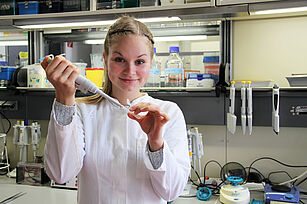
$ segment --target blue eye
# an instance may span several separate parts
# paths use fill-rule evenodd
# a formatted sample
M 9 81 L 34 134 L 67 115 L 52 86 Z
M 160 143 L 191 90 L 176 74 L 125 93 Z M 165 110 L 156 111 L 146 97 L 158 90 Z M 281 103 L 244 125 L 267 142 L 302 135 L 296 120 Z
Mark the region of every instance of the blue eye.
M 124 62 L 125 60 L 124 59 L 120 57 L 116 57 L 115 60 L 117 62 Z
M 137 61 L 136 59 L 136 64 L 141 64 L 145 63 L 145 61 L 140 59 L 138 59 Z

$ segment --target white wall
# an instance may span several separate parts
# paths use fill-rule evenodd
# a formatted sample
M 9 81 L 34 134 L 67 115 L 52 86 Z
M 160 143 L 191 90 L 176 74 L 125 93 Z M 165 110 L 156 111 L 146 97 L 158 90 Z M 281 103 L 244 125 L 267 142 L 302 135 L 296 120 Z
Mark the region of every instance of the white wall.
M 303 16 L 301 17 L 294 17 L 273 19 L 251 20 L 234 21 L 233 26 L 234 35 L 233 36 L 233 67 L 234 79 L 271 79 L 278 83 L 279 86 L 285 87 L 289 86 L 285 76 L 289 76 L 294 73 L 307 73 L 307 36 L 307 16 Z

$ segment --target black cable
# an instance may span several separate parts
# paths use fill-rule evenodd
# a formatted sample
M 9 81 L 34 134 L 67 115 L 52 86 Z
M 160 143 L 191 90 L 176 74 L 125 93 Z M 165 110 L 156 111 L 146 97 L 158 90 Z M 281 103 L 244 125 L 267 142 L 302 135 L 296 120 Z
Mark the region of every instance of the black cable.
M 297 184 L 295 185 L 297 186 L 301 184 L 307 180 L 307 177 L 302 180 Z
M 265 177 L 260 171 L 253 167 L 246 167 L 243 169 L 246 169 L 251 168 L 251 169 L 256 171 L 256 172 L 262 176 L 262 180 L 266 179 L 265 178 Z
M 0 111 L 0 114 L 7 120 L 9 125 L 8 130 L 4 133 L 7 134 L 10 130 L 12 125 L 11 124 L 10 120 Z
M 292 179 L 292 178 L 288 172 L 284 171 L 276 171 L 274 172 L 270 172 L 267 178 L 270 183 L 272 183 L 270 179 L 270 177 L 272 174 L 283 173 L 287 174 L 290 179 Z
M 300 198 L 299 202 L 300 200 L 300 203 L 305 204 Z
M 248 175 L 250 175 L 250 171 L 253 164 L 258 161 L 261 160 L 267 159 L 268 160 L 272 160 L 278 163 L 287 167 L 296 168 L 306 168 L 307 166 L 305 165 L 290 165 L 279 161 L 279 160 L 269 157 L 262 157 L 260 158 L 259 158 L 253 161 L 248 168 L 249 168 L 248 171 Z
M 206 170 L 206 168 L 208 164 L 213 162 L 219 165 L 220 169 L 222 169 L 222 167 L 219 162 L 218 162 L 215 160 L 211 160 L 207 162 L 204 167 L 204 182 L 205 184 L 206 174 L 205 176 Z
M 191 167 L 195 173 L 199 180 L 201 186 L 202 182 L 201 179 L 198 173 L 194 168 L 192 164 Z

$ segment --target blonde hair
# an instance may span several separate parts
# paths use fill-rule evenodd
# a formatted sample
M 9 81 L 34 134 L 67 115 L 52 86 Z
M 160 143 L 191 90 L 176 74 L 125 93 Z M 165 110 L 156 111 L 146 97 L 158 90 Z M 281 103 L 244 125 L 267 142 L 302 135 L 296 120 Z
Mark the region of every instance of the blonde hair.
M 148 45 L 150 49 L 150 55 L 152 59 L 154 52 L 154 50 L 153 52 L 154 46 L 153 35 L 146 25 L 141 22 L 137 21 L 135 18 L 128 16 L 124 16 L 120 18 L 112 25 L 111 25 L 107 33 L 104 44 L 104 51 L 106 58 L 109 54 L 109 50 L 113 43 L 117 42 L 118 38 L 132 34 L 132 35 L 136 35 L 145 36 L 148 40 Z M 76 101 L 91 104 L 95 104 L 100 102 L 103 100 L 103 96 L 101 96 L 97 94 L 87 97 L 77 98 Z M 104 85 L 103 90 L 106 94 L 110 95 L 112 91 L 112 84 L 108 76 L 108 71 L 107 66 L 105 66 L 104 73 Z

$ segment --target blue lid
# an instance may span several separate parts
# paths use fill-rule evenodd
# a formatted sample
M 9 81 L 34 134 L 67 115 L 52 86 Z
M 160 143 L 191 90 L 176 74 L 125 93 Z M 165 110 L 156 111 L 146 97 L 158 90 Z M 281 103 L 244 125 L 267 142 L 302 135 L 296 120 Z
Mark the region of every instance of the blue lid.
M 204 56 L 203 61 L 203 63 L 219 63 L 219 56 Z
M 206 79 L 212 79 L 212 74 L 203 74 L 191 73 L 189 74 L 188 75 L 188 79 L 195 79 L 199 80 Z
M 6 61 L 0 61 L 0 66 L 8 66 L 8 62 Z
M 15 71 L 16 68 L 14 67 L 2 67 L 1 70 L 1 72 L 11 72 Z
M 154 46 L 154 53 L 156 53 L 156 48 Z
M 179 47 L 175 46 L 171 46 L 173 47 L 169 47 L 169 51 L 170 53 L 173 52 L 179 52 Z

